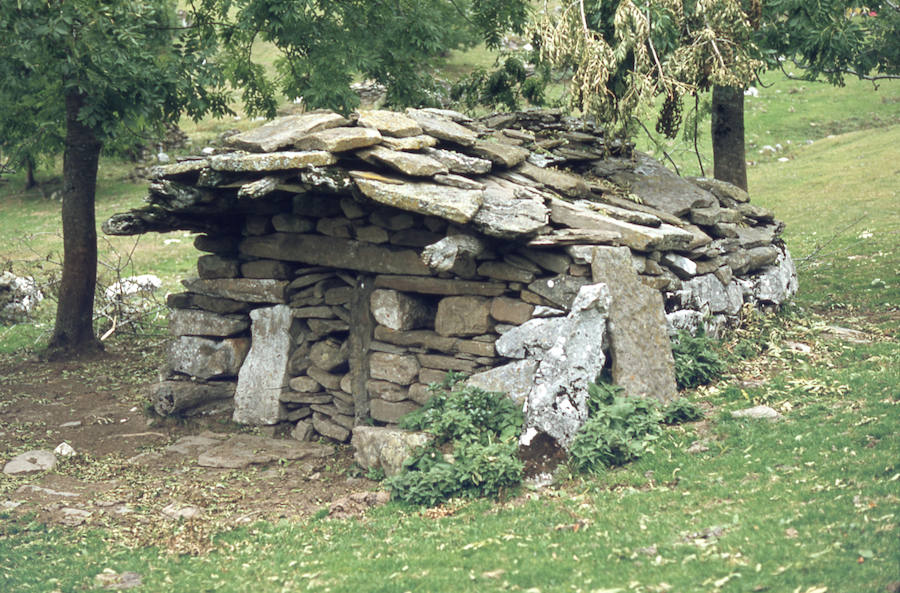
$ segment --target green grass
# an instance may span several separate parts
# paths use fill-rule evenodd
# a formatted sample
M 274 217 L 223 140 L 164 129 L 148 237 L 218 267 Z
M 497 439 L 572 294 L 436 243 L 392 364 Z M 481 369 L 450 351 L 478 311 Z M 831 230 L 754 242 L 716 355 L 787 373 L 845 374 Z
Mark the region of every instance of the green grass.
M 215 536 L 213 553 L 198 557 L 166 555 L 153 548 L 131 550 L 102 543 L 103 532 L 76 532 L 21 522 L 6 524 L 0 542 L 0 586 L 17 592 L 85 589 L 104 568 L 142 573 L 145 591 L 247 591 L 261 583 L 270 590 L 287 591 L 592 591 L 807 591 L 822 587 L 846 593 L 884 591 L 896 578 L 900 441 L 896 432 L 900 354 L 895 344 L 883 342 L 862 346 L 822 345 L 834 369 L 811 369 L 815 382 L 841 384 L 841 388 L 815 392 L 798 388 L 777 395 L 778 406 L 787 411 L 785 420 L 775 423 L 732 419 L 724 413 L 747 404 L 729 397 L 727 391 L 707 390 L 703 400 L 721 407 L 709 424 L 692 424 L 667 431 L 652 454 L 627 467 L 593 479 L 574 479 L 541 494 L 530 492 L 501 504 L 453 502 L 436 516 L 396 504 L 377 510 L 363 520 L 262 524 Z M 708 452 L 687 454 L 687 445 L 699 438 L 708 440 Z

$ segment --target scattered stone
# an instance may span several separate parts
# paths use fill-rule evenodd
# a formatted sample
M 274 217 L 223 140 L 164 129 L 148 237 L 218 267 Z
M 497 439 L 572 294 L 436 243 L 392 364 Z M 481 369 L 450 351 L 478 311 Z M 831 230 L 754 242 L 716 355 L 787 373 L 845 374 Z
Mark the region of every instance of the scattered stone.
M 69 526 L 77 526 L 82 525 L 85 521 L 91 517 L 92 513 L 82 509 L 67 507 L 65 507 L 60 509 L 62 523 Z
M 121 590 L 133 588 L 141 586 L 142 582 L 142 578 L 139 573 L 128 571 L 121 573 L 117 573 L 111 569 L 107 568 L 99 574 L 95 576 L 94 581 L 97 586 L 110 590 Z
M 177 503 L 170 503 L 161 510 L 161 513 L 169 519 L 178 520 L 188 520 L 196 518 L 202 514 L 202 510 L 198 507 L 190 505 L 184 505 Z
M 271 463 L 280 460 L 318 459 L 334 455 L 334 450 L 331 446 L 314 443 L 302 443 L 292 440 L 273 439 L 248 435 L 239 434 L 231 437 L 227 440 L 209 449 L 200 455 L 198 459 L 199 466 L 208 467 L 239 469 L 250 465 Z
M 774 421 L 781 418 L 781 414 L 769 406 L 761 405 L 745 409 L 731 412 L 731 416 L 735 418 L 743 418 Z
M 367 426 L 358 426 L 353 429 L 351 444 L 354 448 L 354 460 L 365 469 L 382 469 L 386 477 L 394 476 L 399 473 L 405 460 L 418 448 L 427 445 L 434 437 L 423 432 L 412 432 L 394 428 Z
M 76 455 L 76 451 L 72 446 L 65 442 L 58 445 L 54 450 L 55 454 L 60 457 L 71 457 Z
M 52 451 L 40 450 L 32 450 L 17 456 L 6 463 L 4 467 L 3 473 L 9 475 L 17 475 L 51 470 L 56 466 L 57 458 Z

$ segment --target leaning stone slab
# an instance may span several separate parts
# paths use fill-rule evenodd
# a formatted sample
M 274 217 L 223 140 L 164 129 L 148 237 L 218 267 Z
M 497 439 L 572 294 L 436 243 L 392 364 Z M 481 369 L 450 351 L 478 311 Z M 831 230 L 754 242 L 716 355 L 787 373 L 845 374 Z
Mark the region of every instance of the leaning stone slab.
M 491 392 L 502 392 L 520 404 L 524 403 L 533 386 L 535 374 L 537 370 L 538 361 L 526 359 L 516 361 L 481 372 L 473 375 L 466 380 L 466 384 Z
M 593 281 L 606 283 L 609 287 L 611 298 L 609 313 L 609 334 L 613 381 L 624 388 L 628 395 L 636 397 L 652 397 L 665 402 L 675 398 L 676 389 L 674 360 L 668 335 L 664 305 L 661 293 L 644 285 L 633 268 L 630 251 L 626 248 L 598 247 L 595 251 L 592 267 Z
M 528 285 L 528 289 L 541 297 L 565 310 L 569 309 L 582 287 L 591 283 L 585 278 L 577 277 L 569 275 L 559 275 L 552 278 L 544 278 L 536 280 Z
M 198 464 L 205 467 L 236 469 L 246 467 L 250 465 L 272 463 L 280 460 L 319 459 L 334 456 L 334 448 L 328 445 L 283 439 L 272 439 L 249 435 L 234 435 L 225 442 L 211 448 L 199 455 Z
M 437 115 L 418 109 L 407 109 L 406 114 L 416 122 L 426 133 L 439 139 L 455 143 L 464 146 L 470 146 L 474 145 L 477 139 L 477 134 L 469 129 L 454 122 Z
M 544 185 L 569 197 L 584 197 L 590 194 L 590 191 L 583 179 L 575 175 L 550 168 L 544 168 L 536 166 L 528 162 L 522 162 L 514 171 Z
M 323 111 L 278 118 L 258 128 L 229 137 L 225 142 L 227 146 L 252 152 L 263 153 L 273 152 L 285 147 L 291 146 L 299 139 L 309 134 L 333 127 L 344 126 L 351 122 L 336 113 Z
M 588 384 L 602 371 L 605 361 L 604 348 L 607 317 L 610 301 L 609 290 L 605 284 L 595 284 L 582 287 L 567 317 L 554 320 L 539 320 L 556 322 L 557 327 L 556 338 L 549 348 L 540 353 L 533 386 L 527 397 L 525 408 L 525 430 L 520 443 L 527 446 L 538 433 L 543 433 L 555 439 L 560 446 L 567 449 L 588 416 L 587 399 Z
M 273 307 L 256 309 L 250 312 L 252 323 L 252 345 L 245 361 L 240 370 L 235 395 L 233 420 L 238 423 L 262 425 L 274 424 L 280 421 L 284 413 L 280 401 L 281 394 L 288 389 L 290 379 L 288 363 L 293 343 L 291 328 L 293 319 L 290 307 L 286 305 L 277 305 Z
M 378 274 L 411 274 L 427 276 L 432 272 L 421 262 L 417 252 L 410 249 L 390 249 L 386 247 L 343 238 L 309 234 L 274 233 L 269 235 L 257 237 L 247 237 L 240 245 L 240 252 L 250 256 L 297 262 L 318 266 L 324 266 L 370 272 Z
M 425 153 L 445 165 L 453 173 L 464 175 L 477 175 L 487 173 L 491 170 L 492 166 L 491 161 L 466 155 L 453 151 L 441 149 L 427 148 Z
M 339 127 L 316 132 L 302 138 L 294 144 L 299 150 L 314 151 L 326 151 L 330 153 L 338 153 L 372 146 L 381 142 L 382 136 L 377 130 L 363 127 Z
M 187 335 L 200 336 L 228 337 L 243 333 L 249 326 L 249 320 L 243 315 L 220 315 L 208 311 L 192 309 L 177 309 L 170 312 L 168 317 L 170 333 L 177 336 Z
M 385 475 L 389 477 L 398 474 L 403 466 L 403 462 L 418 448 L 427 445 L 434 437 L 423 432 L 412 432 L 394 428 L 367 426 L 355 426 L 350 444 L 354 447 L 354 460 L 364 468 L 369 469 L 382 469 Z
M 327 416 L 320 413 L 313 414 L 313 428 L 321 435 L 339 442 L 345 442 L 350 436 L 350 430 L 333 421 Z
M 468 149 L 476 156 L 490 161 L 494 164 L 508 169 L 523 163 L 530 153 L 527 149 L 506 143 L 478 140 Z
M 418 177 L 431 177 L 438 174 L 448 173 L 448 168 L 438 161 L 426 155 L 415 153 L 392 150 L 382 146 L 375 146 L 355 153 L 363 160 L 372 164 L 383 164 L 406 175 Z
M 191 278 L 182 280 L 182 283 L 188 291 L 207 296 L 256 303 L 281 303 L 285 301 L 285 291 L 289 282 L 266 279 L 203 279 Z
M 436 216 L 459 223 L 465 223 L 471 220 L 482 204 L 482 191 L 467 190 L 430 183 L 416 182 L 399 185 L 369 179 L 351 171 L 357 186 L 364 195 L 380 203 L 407 211 Z
M 407 116 L 397 112 L 382 110 L 360 110 L 357 124 L 363 127 L 376 129 L 383 135 L 397 138 L 412 137 L 422 135 L 423 130 L 414 120 Z
M 331 165 L 337 162 L 337 158 L 329 152 L 313 150 L 315 151 L 291 152 L 284 152 L 260 154 L 231 153 L 209 157 L 210 168 L 219 171 L 244 172 L 262 172 L 301 169 Z
M 682 249 L 686 248 L 694 238 L 692 234 L 672 225 L 662 224 L 658 227 L 647 227 L 619 220 L 602 214 L 584 206 L 553 198 L 550 203 L 550 217 L 553 222 L 581 230 L 591 229 L 618 232 L 621 236 L 621 243 L 635 250 L 642 251 L 658 250 L 663 251 Z
M 595 174 L 609 179 L 618 185 L 630 187 L 632 193 L 638 196 L 644 204 L 676 216 L 686 215 L 691 209 L 712 206 L 716 200 L 713 195 L 670 171 L 663 165 L 646 154 L 635 152 L 634 159 L 613 158 L 597 161 L 594 166 Z
M 182 336 L 170 344 L 168 351 L 168 364 L 174 371 L 204 380 L 236 376 L 250 347 L 250 341 L 245 338 L 231 338 L 219 341 L 200 337 L 188 336 Z
M 398 138 L 384 136 L 382 140 L 382 145 L 396 151 L 415 151 L 422 150 L 436 146 L 438 144 L 438 140 L 430 135 L 422 135 Z
M 53 469 L 56 465 L 57 459 L 53 452 L 45 450 L 32 450 L 14 457 L 5 464 L 3 473 L 7 475 L 18 475 L 45 471 Z
M 191 173 L 197 173 L 208 166 L 208 161 L 205 159 L 188 159 L 174 163 L 165 165 L 151 167 L 150 178 L 156 180 L 166 178 L 174 178 Z

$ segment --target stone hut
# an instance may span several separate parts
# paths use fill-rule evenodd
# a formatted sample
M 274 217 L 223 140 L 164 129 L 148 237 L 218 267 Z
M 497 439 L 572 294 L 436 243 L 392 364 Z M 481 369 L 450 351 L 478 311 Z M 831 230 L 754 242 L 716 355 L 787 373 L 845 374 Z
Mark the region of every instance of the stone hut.
M 709 179 L 682 179 L 592 123 L 548 111 L 506 113 L 475 120 L 451 110 L 411 109 L 404 112 L 362 111 L 347 118 L 327 110 L 285 117 L 227 139 L 224 146 L 154 169 L 146 207 L 111 217 L 102 227 L 107 234 L 127 235 L 183 229 L 196 232 L 197 277 L 183 280 L 185 291 L 168 297 L 172 343 L 152 400 L 158 413 L 191 415 L 231 411 L 236 422 L 264 425 L 292 422 L 296 438 L 326 437 L 345 442 L 358 424 L 390 425 L 428 400 L 428 384 L 441 381 L 449 371 L 467 374 L 475 385 L 506 392 L 524 402 L 529 432 L 549 434 L 565 446 L 586 416 L 584 388 L 609 361 L 614 379 L 632 395 L 671 398 L 675 391 L 667 330 L 704 328 L 713 334 L 737 319 L 745 303 L 778 305 L 796 291 L 796 273 L 779 236 L 783 225 L 738 188 Z

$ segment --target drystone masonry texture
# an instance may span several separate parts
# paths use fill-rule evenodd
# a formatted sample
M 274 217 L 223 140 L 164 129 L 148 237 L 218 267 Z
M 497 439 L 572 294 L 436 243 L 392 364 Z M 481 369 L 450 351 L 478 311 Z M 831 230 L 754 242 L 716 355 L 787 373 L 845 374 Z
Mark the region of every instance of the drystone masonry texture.
M 451 372 L 467 374 L 472 384 L 508 393 L 531 411 L 528 428 L 550 434 L 565 444 L 586 416 L 583 388 L 608 358 L 615 376 L 632 396 L 671 398 L 675 392 L 667 334 L 682 329 L 715 333 L 734 321 L 745 304 L 779 305 L 796 291 L 796 273 L 779 236 L 783 227 L 767 209 L 751 204 L 745 191 L 711 179 L 682 179 L 625 143 L 609 139 L 599 126 L 550 111 L 506 113 L 475 120 L 451 110 L 411 109 L 405 112 L 361 111 L 348 118 L 324 111 L 284 117 L 230 138 L 206 156 L 185 158 L 153 170 L 147 207 L 113 216 L 104 225 L 104 232 L 123 235 L 180 230 L 194 231 L 199 257 L 196 277 L 184 279 L 184 292 L 170 295 L 172 344 L 153 402 L 158 413 L 184 415 L 229 412 L 241 423 L 290 425 L 294 438 L 348 441 L 356 425 L 390 426 L 428 400 L 429 386 Z M 655 348 L 651 361 L 644 346 Z

